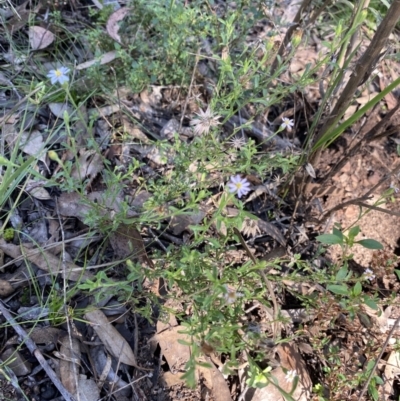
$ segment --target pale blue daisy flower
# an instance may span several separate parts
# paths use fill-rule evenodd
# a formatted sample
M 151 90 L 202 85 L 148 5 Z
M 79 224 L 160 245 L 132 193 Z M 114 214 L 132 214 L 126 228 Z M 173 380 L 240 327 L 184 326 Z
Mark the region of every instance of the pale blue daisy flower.
M 249 181 L 245 178 L 242 178 L 241 175 L 230 176 L 230 180 L 228 183 L 228 189 L 230 193 L 237 193 L 238 198 L 240 198 L 244 195 L 248 195 L 246 194 L 251 190 Z
M 47 76 L 51 80 L 51 84 L 56 84 L 57 82 L 61 84 L 61 85 L 69 81 L 69 78 L 67 74 L 70 72 L 70 69 L 66 67 L 61 67 L 59 68 L 54 70 L 50 70 Z

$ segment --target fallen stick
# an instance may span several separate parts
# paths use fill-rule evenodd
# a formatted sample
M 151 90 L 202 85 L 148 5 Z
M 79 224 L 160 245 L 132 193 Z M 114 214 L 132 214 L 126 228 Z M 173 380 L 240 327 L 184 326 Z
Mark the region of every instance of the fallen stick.
M 47 374 L 50 379 L 57 388 L 66 401 L 76 401 L 74 397 L 67 391 L 61 382 L 56 375 L 54 371 L 50 366 L 41 353 L 34 342 L 30 339 L 25 331 L 15 320 L 4 305 L 2 301 L 0 301 L 0 311 L 6 319 L 11 325 L 17 333 L 23 340 L 29 350 L 36 358 Z

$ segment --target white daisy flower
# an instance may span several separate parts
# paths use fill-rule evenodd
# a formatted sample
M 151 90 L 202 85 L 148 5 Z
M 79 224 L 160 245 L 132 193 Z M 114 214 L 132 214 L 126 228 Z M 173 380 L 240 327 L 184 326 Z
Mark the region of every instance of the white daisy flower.
M 364 273 L 365 278 L 370 281 L 371 281 L 375 279 L 375 275 L 374 275 L 372 270 L 368 268 L 367 268 Z
M 282 120 L 281 127 L 282 129 L 286 129 L 286 128 L 290 130 L 294 125 L 294 120 L 292 119 L 286 118 L 288 117 L 283 117 Z
M 69 81 L 69 78 L 67 74 L 70 72 L 70 69 L 66 67 L 61 67 L 59 68 L 54 70 L 50 70 L 47 76 L 51 80 L 51 84 L 56 84 L 57 82 L 61 84 L 61 85 Z
M 246 141 L 245 141 L 244 137 L 239 137 L 235 136 L 231 139 L 230 139 L 228 143 L 232 145 L 234 148 L 239 149 L 240 149 L 246 145 Z
M 230 193 L 237 193 L 238 198 L 240 198 L 244 195 L 247 195 L 248 191 L 249 193 L 251 189 L 250 184 L 246 178 L 242 178 L 241 175 L 230 176 L 230 180 L 228 183 L 228 189 Z
M 394 185 L 396 184 L 391 183 L 390 185 L 390 189 L 394 189 L 393 190 L 396 194 L 399 193 L 399 188 Z
M 227 304 L 231 304 L 235 303 L 238 299 L 244 296 L 244 294 L 235 290 L 235 289 L 225 284 L 225 285 L 222 286 L 224 287 L 226 291 L 223 295 L 223 297 L 225 301 Z
M 261 233 L 261 230 L 258 224 L 258 221 L 246 217 L 243 222 L 240 230 L 245 236 L 250 237 L 254 237 L 260 233 Z
M 196 112 L 197 118 L 193 119 L 190 123 L 194 128 L 195 133 L 199 135 L 205 134 L 209 132 L 211 128 L 219 125 L 221 123 L 217 120 L 221 117 L 219 115 L 215 115 L 211 110 L 209 106 L 205 111 L 200 110 L 198 114 Z
M 286 382 L 290 383 L 293 382 L 293 381 L 297 375 L 297 374 L 296 370 L 288 370 L 285 376 L 285 378 Z

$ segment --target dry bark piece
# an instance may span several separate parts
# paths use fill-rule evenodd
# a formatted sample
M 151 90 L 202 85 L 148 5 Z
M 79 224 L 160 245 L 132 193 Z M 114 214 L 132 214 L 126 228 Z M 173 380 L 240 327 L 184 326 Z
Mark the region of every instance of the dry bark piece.
M 120 43 L 121 43 L 121 39 L 119 35 L 119 23 L 127 14 L 130 10 L 130 8 L 128 7 L 123 7 L 113 13 L 109 18 L 106 25 L 107 32 L 111 38 Z
M 55 40 L 55 36 L 53 33 L 46 29 L 39 26 L 30 26 L 29 29 L 29 38 L 30 44 L 33 50 L 36 50 L 43 49 L 49 46 Z

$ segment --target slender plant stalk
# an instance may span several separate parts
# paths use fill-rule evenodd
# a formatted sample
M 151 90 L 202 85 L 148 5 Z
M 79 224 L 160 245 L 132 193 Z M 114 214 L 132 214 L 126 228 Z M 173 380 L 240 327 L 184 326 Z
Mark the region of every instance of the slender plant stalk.
M 372 70 L 389 36 L 400 17 L 400 0 L 394 0 L 385 17 L 379 26 L 376 33 L 369 46 L 355 66 L 353 73 L 350 78 L 337 103 L 318 134 L 316 136 L 315 141 L 314 152 L 308 161 L 314 166 L 318 160 L 321 149 L 332 136 L 332 132 L 339 121 L 342 117 L 349 106 L 358 87 Z

